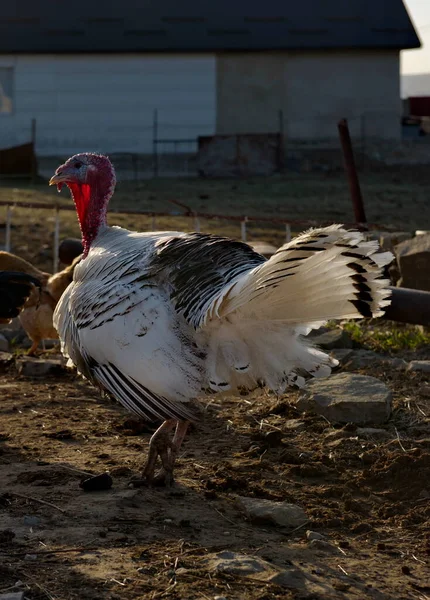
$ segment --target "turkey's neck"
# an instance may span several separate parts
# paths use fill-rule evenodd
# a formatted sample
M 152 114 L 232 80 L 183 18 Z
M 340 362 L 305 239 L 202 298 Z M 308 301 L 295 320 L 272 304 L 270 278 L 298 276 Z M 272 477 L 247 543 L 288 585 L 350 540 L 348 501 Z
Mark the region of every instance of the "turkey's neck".
M 83 250 L 83 259 L 87 256 L 92 244 L 98 235 L 107 225 L 107 221 L 106 216 L 108 204 L 113 192 L 113 188 L 109 185 L 97 184 L 99 185 L 77 184 L 70 185 L 72 194 L 76 207 L 82 235 Z

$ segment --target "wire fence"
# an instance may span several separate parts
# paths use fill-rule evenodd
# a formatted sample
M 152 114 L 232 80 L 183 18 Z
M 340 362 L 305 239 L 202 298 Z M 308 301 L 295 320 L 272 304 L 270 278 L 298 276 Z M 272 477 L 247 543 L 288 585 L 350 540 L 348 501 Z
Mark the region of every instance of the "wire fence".
M 123 124 L 117 114 L 112 120 L 114 124 L 93 119 L 89 125 L 82 117 L 73 129 L 64 130 L 35 118 L 18 130 L 7 128 L 3 119 L 0 123 L 0 173 L 4 176 L 13 173 L 1 167 L 15 161 L 6 160 L 6 147 L 11 154 L 14 147 L 30 143 L 37 158 L 37 172 L 45 177 L 58 162 L 76 153 L 89 150 L 109 154 L 114 160 L 120 180 L 135 180 L 153 177 L 194 177 L 202 174 L 199 164 L 199 139 L 215 135 L 215 123 L 175 123 L 156 108 L 151 115 L 142 115 L 141 122 L 130 124 L 129 120 Z M 272 135 L 277 133 L 282 145 L 282 165 L 276 169 L 293 172 L 328 171 L 342 168 L 343 160 L 337 133 L 337 123 L 339 119 L 331 115 L 288 115 L 280 109 L 275 113 L 254 119 L 251 124 L 228 122 L 218 124 L 217 133 Z M 361 113 L 338 114 L 347 118 L 359 170 L 372 169 L 377 165 L 404 164 L 428 164 L 430 160 L 430 135 L 423 136 L 412 126 L 402 125 L 400 114 L 383 111 L 369 111 Z M 23 168 L 27 176 L 31 172 L 35 176 L 35 161 L 28 159 Z M 231 150 L 219 148 L 224 160 L 229 161 Z
M 157 212 L 144 210 L 112 209 L 110 213 L 119 215 L 144 216 L 149 218 L 149 231 L 158 231 L 158 219 L 165 217 L 175 220 L 186 218 L 189 224 L 186 230 L 199 232 L 204 231 L 204 221 L 224 221 L 236 224 L 238 228 L 238 238 L 245 242 L 248 242 L 248 229 L 251 224 L 271 224 L 277 227 L 284 228 L 285 242 L 291 241 L 294 229 L 301 230 L 311 227 L 320 227 L 332 224 L 331 220 L 324 221 L 278 218 L 268 217 L 261 215 L 254 216 L 220 214 L 192 211 L 180 202 L 172 201 L 175 205 L 183 207 L 183 212 L 174 211 L 168 212 Z M 50 203 L 20 202 L 15 204 L 0 200 L 0 207 L 5 208 L 4 245 L 4 250 L 11 252 L 13 239 L 12 235 L 14 212 L 16 208 L 23 209 L 54 212 L 53 247 L 53 273 L 58 272 L 59 262 L 59 248 L 61 233 L 61 217 L 63 211 L 75 211 L 75 207 L 71 205 L 54 205 Z M 344 224 L 345 227 L 379 231 L 394 231 L 395 227 L 372 223 L 362 223 L 353 222 Z

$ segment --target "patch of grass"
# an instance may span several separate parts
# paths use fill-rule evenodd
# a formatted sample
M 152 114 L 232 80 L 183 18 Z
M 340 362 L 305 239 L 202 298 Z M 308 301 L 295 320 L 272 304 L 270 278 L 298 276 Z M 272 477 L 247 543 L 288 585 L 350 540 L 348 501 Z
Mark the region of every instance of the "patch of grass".
M 416 326 L 399 324 L 394 322 L 380 321 L 371 320 L 367 322 L 359 322 L 353 321 L 344 323 L 343 327 L 350 335 L 354 342 L 368 349 L 378 352 L 392 353 L 408 350 L 416 350 L 430 345 L 430 333 L 425 332 L 422 328 Z

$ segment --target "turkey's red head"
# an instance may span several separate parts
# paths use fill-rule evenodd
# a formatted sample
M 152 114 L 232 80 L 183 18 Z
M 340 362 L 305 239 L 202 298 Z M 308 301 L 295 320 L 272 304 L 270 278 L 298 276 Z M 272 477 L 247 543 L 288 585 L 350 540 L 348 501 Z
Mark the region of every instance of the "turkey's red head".
M 106 213 L 109 200 L 113 193 L 116 181 L 115 172 L 110 160 L 106 156 L 90 153 L 82 153 L 69 158 L 64 164 L 58 167 L 54 175 L 50 180 L 49 185 L 56 185 L 59 192 L 64 183 L 68 186 L 75 204 L 81 228 L 84 245 L 84 256 L 88 253 L 90 244 L 97 235 L 101 225 L 106 224 Z

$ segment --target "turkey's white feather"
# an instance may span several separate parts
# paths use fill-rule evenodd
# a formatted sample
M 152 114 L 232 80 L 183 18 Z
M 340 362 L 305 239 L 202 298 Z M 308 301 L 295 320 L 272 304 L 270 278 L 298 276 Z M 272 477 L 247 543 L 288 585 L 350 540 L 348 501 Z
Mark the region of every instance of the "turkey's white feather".
M 327 376 L 335 362 L 302 337 L 330 318 L 359 318 L 370 315 L 379 316 L 389 301 L 388 282 L 382 278 L 382 267 L 392 261 L 389 253 L 377 253 L 377 243 L 364 241 L 362 234 L 334 226 L 307 232 L 284 246 L 268 261 L 244 244 L 212 236 L 174 232 L 138 234 L 114 227 L 101 229 L 88 255 L 75 269 L 74 280 L 58 303 L 54 317 L 64 352 L 77 365 L 80 372 L 116 397 L 124 406 L 146 418 L 189 418 L 189 412 L 184 403 L 204 393 L 235 391 L 265 385 L 280 393 L 289 385 L 304 385 L 304 375 Z

